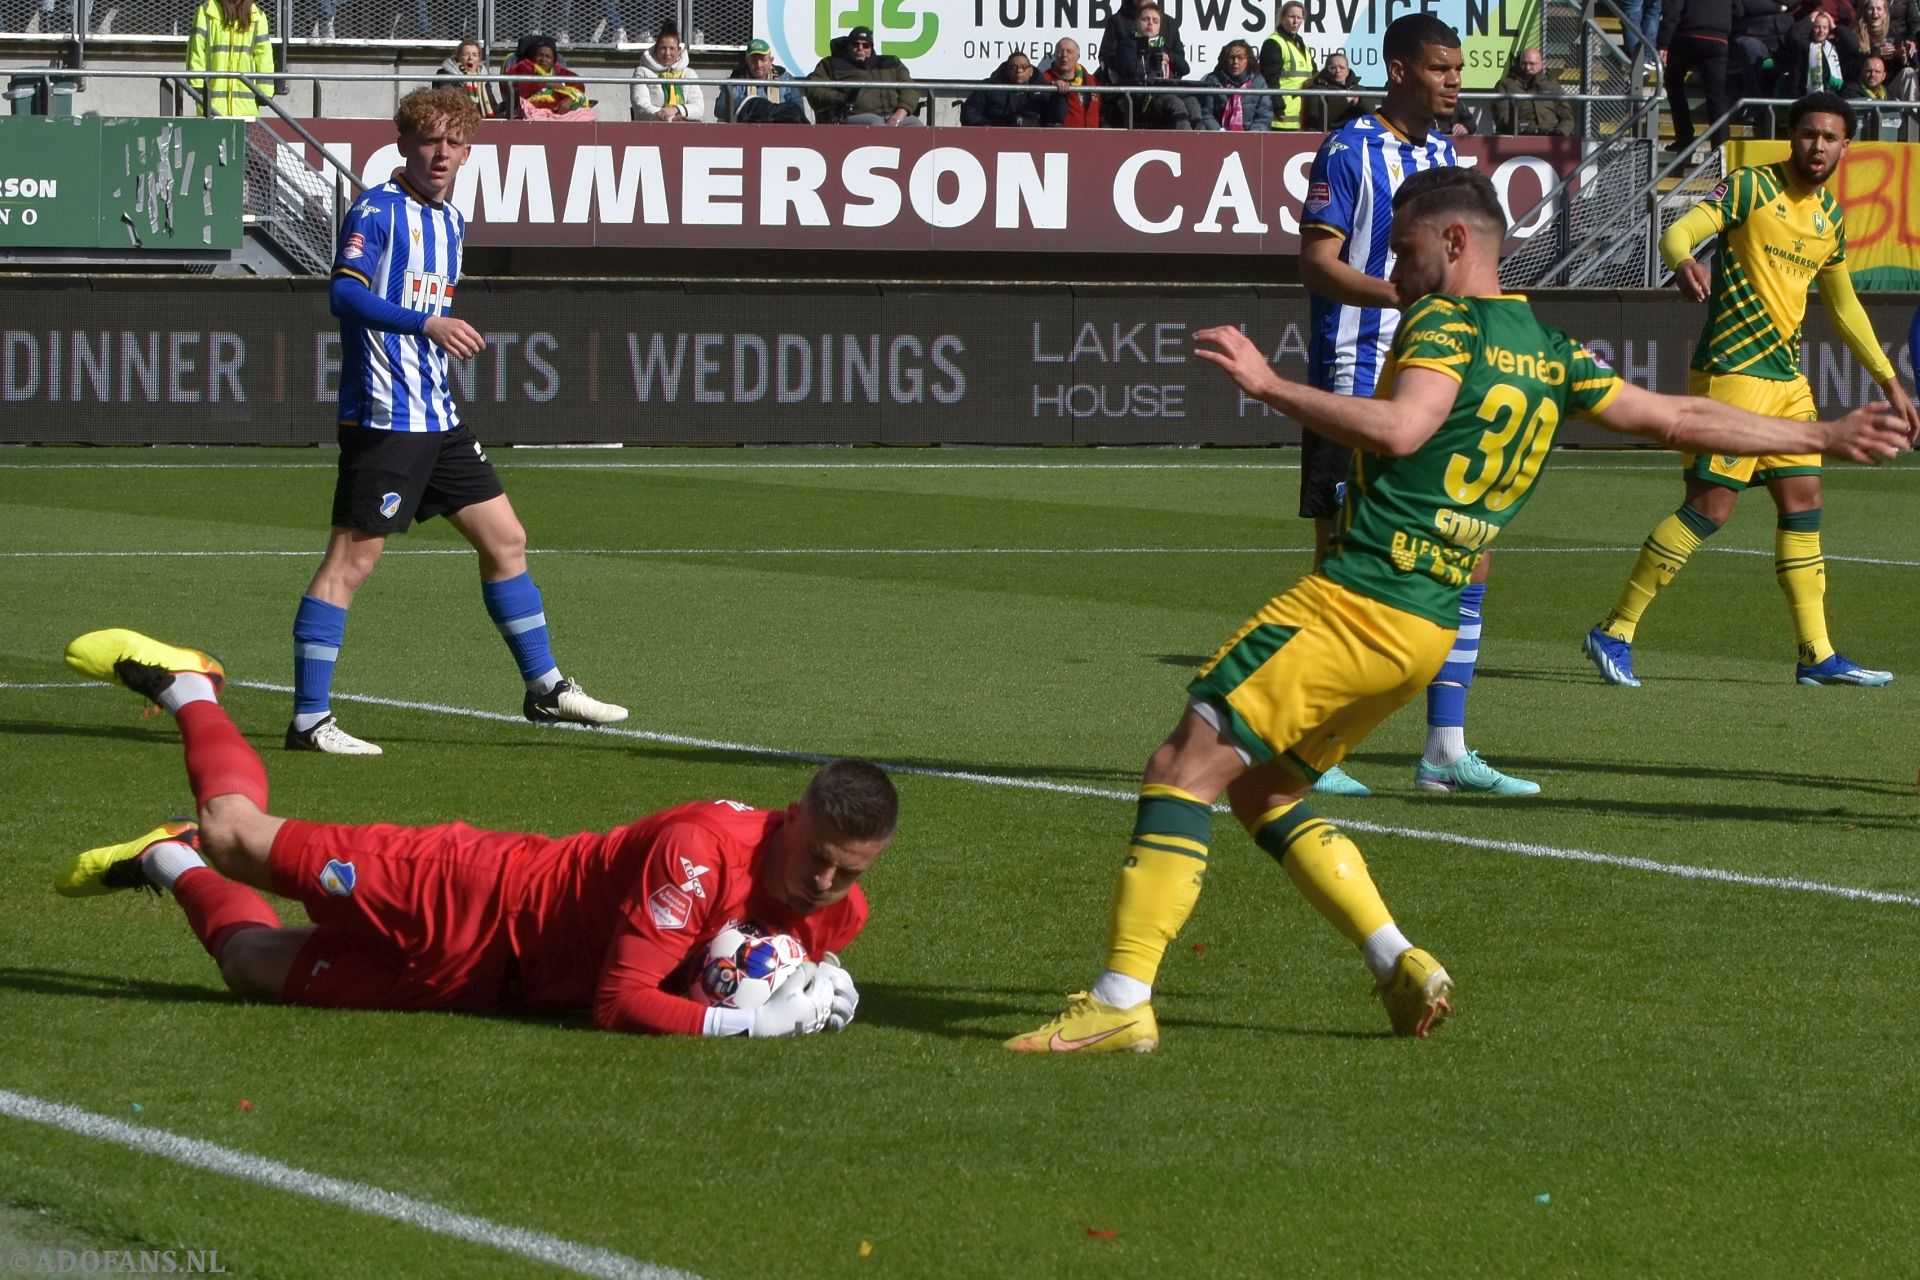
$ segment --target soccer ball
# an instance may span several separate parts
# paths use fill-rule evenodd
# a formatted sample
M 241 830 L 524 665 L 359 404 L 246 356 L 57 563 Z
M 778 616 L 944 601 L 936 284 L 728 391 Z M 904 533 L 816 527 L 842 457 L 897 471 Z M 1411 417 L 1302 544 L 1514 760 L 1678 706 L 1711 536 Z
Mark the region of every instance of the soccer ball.
M 764 1005 L 778 989 L 804 965 L 808 957 L 802 944 L 791 935 L 770 933 L 752 924 L 731 924 L 722 929 L 706 947 L 693 997 L 709 1005 L 748 1010 Z

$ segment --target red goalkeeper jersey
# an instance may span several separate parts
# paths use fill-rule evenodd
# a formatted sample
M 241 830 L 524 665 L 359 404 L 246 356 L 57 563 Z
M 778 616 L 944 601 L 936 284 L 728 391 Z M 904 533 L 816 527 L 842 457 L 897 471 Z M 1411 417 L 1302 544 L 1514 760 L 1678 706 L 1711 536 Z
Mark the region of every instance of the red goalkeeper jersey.
M 843 948 L 858 935 L 868 916 L 868 904 L 859 885 L 835 905 L 802 917 L 769 898 L 755 883 L 767 846 L 794 810 L 766 811 L 729 801 L 702 801 L 670 809 L 606 833 L 589 833 L 547 843 L 510 860 L 503 887 L 508 910 L 507 925 L 521 980 L 520 1008 L 590 1008 L 596 1027 L 619 1031 L 699 1034 L 705 1007 L 683 995 L 709 940 L 728 923 L 750 921 L 799 938 L 811 957 Z

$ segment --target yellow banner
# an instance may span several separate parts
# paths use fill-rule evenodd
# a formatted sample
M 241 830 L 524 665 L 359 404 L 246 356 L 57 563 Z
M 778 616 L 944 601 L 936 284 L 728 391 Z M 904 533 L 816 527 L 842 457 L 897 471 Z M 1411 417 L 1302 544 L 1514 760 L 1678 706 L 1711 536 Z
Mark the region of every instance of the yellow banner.
M 1857 290 L 1920 290 L 1920 204 L 1910 194 L 1920 190 L 1920 144 L 1853 142 L 1830 184 L 1845 215 L 1848 269 Z M 1788 142 L 1772 140 L 1730 140 L 1726 151 L 1729 169 L 1778 162 L 1788 157 Z

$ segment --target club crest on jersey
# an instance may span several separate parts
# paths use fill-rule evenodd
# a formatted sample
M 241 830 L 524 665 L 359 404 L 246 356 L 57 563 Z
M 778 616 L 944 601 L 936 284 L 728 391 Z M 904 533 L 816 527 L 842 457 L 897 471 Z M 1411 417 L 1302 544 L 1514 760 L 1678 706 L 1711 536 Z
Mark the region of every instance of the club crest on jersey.
M 348 258 L 357 258 L 363 256 L 365 249 L 365 238 L 360 232 L 353 232 L 348 237 L 344 245 L 342 256 Z
M 659 887 L 649 896 L 648 903 L 650 916 L 656 927 L 663 930 L 679 930 L 686 927 L 691 908 L 691 900 L 675 886 L 667 884 Z
M 1827 229 L 1827 225 L 1822 214 L 1816 213 L 1813 217 L 1813 226 L 1816 234 L 1824 235 Z
M 356 881 L 355 865 L 351 861 L 343 862 L 336 859 L 328 861 L 319 873 L 319 883 L 327 895 L 346 898 L 352 894 Z
M 696 898 L 705 899 L 707 895 L 701 880 L 703 876 L 710 873 L 711 868 L 693 863 L 682 855 L 679 860 L 684 878 L 679 887 L 682 891 L 689 892 Z
M 401 497 L 398 493 L 390 491 L 382 495 L 379 505 L 379 512 L 382 517 L 390 519 L 395 515 L 400 505 Z

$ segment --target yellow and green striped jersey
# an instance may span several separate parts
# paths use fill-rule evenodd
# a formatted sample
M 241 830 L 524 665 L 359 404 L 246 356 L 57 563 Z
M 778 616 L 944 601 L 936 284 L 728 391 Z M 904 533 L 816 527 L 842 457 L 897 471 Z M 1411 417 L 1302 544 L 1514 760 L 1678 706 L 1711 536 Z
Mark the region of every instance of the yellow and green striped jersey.
M 1778 381 L 1802 377 L 1798 353 L 1810 285 L 1817 274 L 1829 268 L 1845 269 L 1845 238 L 1839 201 L 1823 186 L 1807 188 L 1791 180 L 1783 163 L 1736 169 L 1697 207 L 1713 217 L 1719 236 L 1708 303 L 1710 316 L 1692 358 L 1692 368 L 1713 373 L 1737 373 Z
M 1436 370 L 1460 382 L 1453 407 L 1433 436 L 1415 453 L 1397 459 L 1355 450 L 1342 511 L 1321 573 L 1352 590 L 1452 629 L 1458 623 L 1459 597 L 1479 556 L 1524 504 L 1547 459 L 1558 428 L 1568 416 L 1599 412 L 1619 394 L 1619 375 L 1563 333 L 1539 323 L 1524 296 L 1460 297 L 1436 294 L 1424 297 L 1406 312 L 1376 396 L 1390 397 L 1401 370 L 1416 367 Z

